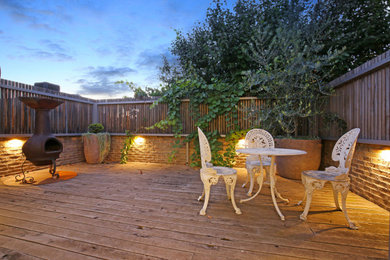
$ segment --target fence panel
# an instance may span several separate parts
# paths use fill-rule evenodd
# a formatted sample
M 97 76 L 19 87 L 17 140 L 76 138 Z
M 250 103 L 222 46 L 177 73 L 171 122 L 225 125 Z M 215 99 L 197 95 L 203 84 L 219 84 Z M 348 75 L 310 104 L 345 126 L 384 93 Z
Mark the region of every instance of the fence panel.
M 334 95 L 330 98 L 329 107 L 329 111 L 337 113 L 342 118 L 346 121 L 348 129 L 356 127 L 362 128 L 359 138 L 371 140 L 390 140 L 390 50 L 383 54 L 357 68 L 330 83 L 336 87 Z M 330 131 L 323 131 L 322 135 L 328 137 L 337 137 L 341 135 L 340 130 L 333 126 Z
M 166 118 L 168 110 L 167 104 L 161 104 L 151 107 L 153 100 L 138 101 L 125 99 L 111 100 L 92 100 L 73 95 L 51 91 L 20 83 L 5 80 L 1 80 L 0 89 L 1 93 L 0 106 L 1 110 L 0 127 L 0 134 L 29 134 L 33 132 L 35 121 L 35 110 L 29 108 L 18 99 L 20 96 L 53 98 L 65 102 L 50 112 L 51 128 L 52 133 L 85 133 L 89 124 L 93 122 L 95 113 L 97 121 L 103 124 L 107 132 L 114 133 L 125 133 L 126 129 L 133 133 L 166 134 L 173 134 L 172 127 L 162 130 L 157 128 L 151 129 L 147 128 Z M 210 122 L 208 130 L 216 130 L 221 134 L 227 134 L 237 126 L 241 129 L 246 129 L 258 125 L 258 112 L 264 104 L 264 100 L 249 97 L 240 99 L 236 109 L 224 116 L 219 116 Z M 192 110 L 188 100 L 182 100 L 180 110 L 184 135 L 196 131 L 195 121 L 198 116 L 206 115 L 209 111 L 207 105 L 201 104 L 196 111 Z M 302 135 L 307 135 L 311 128 L 304 119 L 298 132 Z
M 1 111 L 0 124 L 0 134 L 31 134 L 35 126 L 35 110 L 30 108 L 22 103 L 18 97 L 39 97 L 63 101 L 65 102 L 50 112 L 51 131 L 54 133 L 81 133 L 87 131 L 87 127 L 92 121 L 92 101 L 81 97 L 58 92 L 51 91 L 33 86 L 2 79 L 0 81 L 0 107 Z

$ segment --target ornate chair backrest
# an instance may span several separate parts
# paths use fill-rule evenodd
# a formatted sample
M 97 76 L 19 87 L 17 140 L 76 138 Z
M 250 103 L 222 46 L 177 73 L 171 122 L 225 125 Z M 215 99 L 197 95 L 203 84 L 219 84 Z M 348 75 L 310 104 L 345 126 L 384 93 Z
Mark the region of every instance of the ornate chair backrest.
M 245 141 L 245 148 L 274 148 L 275 146 L 274 140 L 271 134 L 265 130 L 261 129 L 252 129 L 246 134 Z M 252 156 L 249 156 L 248 159 L 256 159 L 259 157 L 256 155 Z M 268 158 L 267 156 L 262 156 L 262 160 L 264 160 Z
M 355 128 L 342 135 L 336 143 L 333 149 L 332 154 L 332 160 L 337 161 L 339 161 L 339 166 L 337 167 L 343 169 L 347 169 L 349 170 L 351 165 L 352 159 L 354 153 L 357 140 L 357 138 L 360 132 L 360 128 Z
M 199 141 L 200 147 L 201 161 L 202 168 L 209 168 L 208 165 L 210 164 L 211 158 L 211 152 L 209 143 L 207 139 L 207 138 L 199 127 L 198 126 L 198 131 Z

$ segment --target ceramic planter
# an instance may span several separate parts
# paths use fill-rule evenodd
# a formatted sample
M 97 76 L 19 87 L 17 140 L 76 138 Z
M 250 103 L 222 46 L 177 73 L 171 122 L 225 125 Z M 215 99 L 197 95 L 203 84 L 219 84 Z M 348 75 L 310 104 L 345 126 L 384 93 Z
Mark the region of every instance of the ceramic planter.
M 278 174 L 283 177 L 290 179 L 299 180 L 301 179 L 301 172 L 307 170 L 318 170 L 321 160 L 321 146 L 322 148 L 321 140 L 317 139 L 312 140 L 296 139 L 275 139 L 275 147 L 282 148 L 296 149 L 303 150 L 308 153 L 304 155 L 294 156 L 280 156 L 276 158 L 277 168 Z
M 100 133 L 96 134 L 90 133 L 86 133 L 88 134 L 83 134 L 84 152 L 85 158 L 87 163 L 102 163 L 108 154 L 110 150 L 110 147 L 111 141 L 109 133 Z

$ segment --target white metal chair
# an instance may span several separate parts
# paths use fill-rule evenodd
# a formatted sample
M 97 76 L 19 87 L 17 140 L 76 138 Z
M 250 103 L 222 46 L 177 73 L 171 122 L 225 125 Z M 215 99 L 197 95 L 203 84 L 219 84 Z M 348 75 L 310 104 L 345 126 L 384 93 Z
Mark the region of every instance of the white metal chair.
M 305 188 L 305 197 L 297 204 L 299 205 L 306 199 L 306 204 L 303 212 L 300 216 L 300 220 L 306 220 L 308 212 L 309 211 L 313 192 L 318 189 L 322 189 L 327 181 L 330 181 L 332 185 L 335 204 L 337 209 L 341 211 L 339 204 L 338 197 L 338 193 L 341 193 L 342 209 L 344 213 L 345 217 L 349 224 L 349 228 L 353 229 L 357 229 L 356 225 L 350 221 L 347 213 L 346 200 L 350 184 L 350 180 L 348 176 L 357 140 L 360 130 L 359 128 L 355 128 L 346 133 L 338 140 L 333 149 L 332 154 L 332 159 L 339 162 L 339 166 L 337 168 L 333 166 L 326 168 L 325 171 L 321 171 L 311 170 L 302 172 L 302 182 Z
M 246 134 L 245 141 L 245 148 L 274 148 L 275 146 L 274 140 L 271 134 L 265 130 L 261 129 L 252 129 Z M 252 195 L 254 184 L 254 178 L 257 172 L 260 174 L 258 182 L 259 182 L 260 187 L 263 182 L 264 174 L 261 170 L 259 156 L 255 155 L 249 155 L 246 159 L 246 164 L 245 164 L 247 171 L 247 175 L 246 182 L 241 186 L 244 187 L 250 182 L 250 186 L 247 195 L 250 196 Z M 264 169 L 269 173 L 269 169 L 271 164 L 271 158 L 267 156 L 262 156 L 261 158 L 263 165 Z M 258 189 L 261 190 L 261 187 Z M 269 174 L 266 175 L 269 176 Z
M 240 209 L 236 205 L 234 195 L 234 191 L 237 179 L 237 170 L 230 168 L 217 166 L 213 166 L 211 162 L 211 152 L 209 143 L 206 137 L 200 128 L 198 128 L 199 142 L 200 146 L 201 162 L 200 176 L 203 183 L 204 187 L 202 195 L 198 198 L 198 202 L 204 198 L 204 205 L 200 211 L 200 215 L 205 215 L 210 195 L 210 189 L 211 185 L 217 184 L 220 176 L 223 176 L 225 182 L 228 199 L 230 199 L 236 214 L 241 214 Z

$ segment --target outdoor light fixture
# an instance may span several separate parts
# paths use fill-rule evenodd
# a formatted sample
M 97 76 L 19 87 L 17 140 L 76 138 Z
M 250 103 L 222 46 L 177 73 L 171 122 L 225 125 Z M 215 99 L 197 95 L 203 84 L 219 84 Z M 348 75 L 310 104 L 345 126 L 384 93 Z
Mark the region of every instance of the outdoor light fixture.
M 136 137 L 135 137 L 134 141 L 136 145 L 143 145 L 145 142 L 145 138 L 141 137 L 142 136 L 138 136 Z
M 237 148 L 244 148 L 245 146 L 245 139 L 240 139 L 237 144 Z
M 22 140 L 16 139 L 12 139 L 7 142 L 6 143 L 6 147 L 12 150 L 16 150 L 21 149 L 24 143 Z
M 383 150 L 380 155 L 382 159 L 383 160 L 387 162 L 390 162 L 390 150 Z

